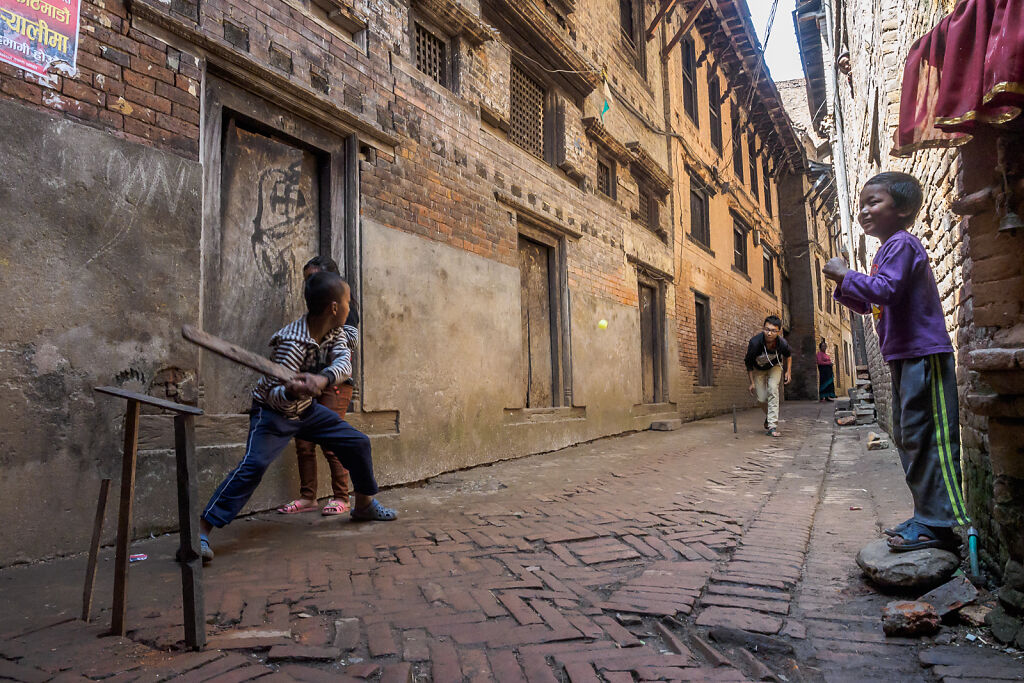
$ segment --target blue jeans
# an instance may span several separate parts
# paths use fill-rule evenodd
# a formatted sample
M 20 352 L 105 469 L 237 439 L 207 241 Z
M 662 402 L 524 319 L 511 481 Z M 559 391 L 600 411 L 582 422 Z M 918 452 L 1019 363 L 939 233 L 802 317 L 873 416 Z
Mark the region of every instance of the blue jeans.
M 222 527 L 230 523 L 245 505 L 259 484 L 266 470 L 294 437 L 318 444 L 323 450 L 333 452 L 350 473 L 354 491 L 358 494 L 373 495 L 379 491 L 374 478 L 369 437 L 357 430 L 340 418 L 338 414 L 315 401 L 312 406 L 297 420 L 290 420 L 262 403 L 254 403 L 250 416 L 250 426 L 245 455 L 238 465 L 217 488 L 202 514 L 202 518 L 216 527 Z

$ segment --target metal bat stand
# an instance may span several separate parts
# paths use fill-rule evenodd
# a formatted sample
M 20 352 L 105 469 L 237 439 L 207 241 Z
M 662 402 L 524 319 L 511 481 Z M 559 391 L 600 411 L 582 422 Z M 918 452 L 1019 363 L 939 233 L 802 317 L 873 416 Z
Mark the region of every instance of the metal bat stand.
M 94 387 L 95 391 L 127 400 L 117 533 L 111 631 L 112 635 L 126 636 L 126 604 L 130 541 L 138 443 L 138 430 L 141 405 L 146 404 L 174 412 L 175 447 L 177 468 L 177 492 L 180 534 L 178 557 L 181 567 L 185 642 L 191 649 L 200 650 L 206 645 L 205 616 L 202 583 L 202 564 L 200 551 L 195 460 L 195 432 L 194 417 L 204 413 L 198 408 L 112 387 Z M 104 479 L 101 485 L 89 555 L 83 597 L 83 621 L 89 621 L 100 541 L 110 480 Z

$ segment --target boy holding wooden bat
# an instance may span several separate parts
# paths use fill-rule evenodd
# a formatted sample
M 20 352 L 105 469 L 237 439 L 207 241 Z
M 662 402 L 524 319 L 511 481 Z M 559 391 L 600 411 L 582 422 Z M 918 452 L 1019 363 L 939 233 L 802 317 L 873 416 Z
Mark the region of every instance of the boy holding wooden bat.
M 232 521 L 252 495 L 266 470 L 294 436 L 317 444 L 337 457 L 349 472 L 355 494 L 355 505 L 349 514 L 353 520 L 391 521 L 397 518 L 397 511 L 383 506 L 374 497 L 378 489 L 373 473 L 369 438 L 345 422 L 338 414 L 314 400 L 325 390 L 346 380 L 352 373 L 351 354 L 343 325 L 349 312 L 350 289 L 338 274 L 322 271 L 305 280 L 304 295 L 308 313 L 276 333 L 271 340 L 273 362 L 299 374 L 287 382 L 267 375 L 261 377 L 254 390 L 246 452 L 240 463 L 217 488 L 202 513 L 200 542 L 203 561 L 214 558 L 208 536 L 214 527 L 223 527 Z

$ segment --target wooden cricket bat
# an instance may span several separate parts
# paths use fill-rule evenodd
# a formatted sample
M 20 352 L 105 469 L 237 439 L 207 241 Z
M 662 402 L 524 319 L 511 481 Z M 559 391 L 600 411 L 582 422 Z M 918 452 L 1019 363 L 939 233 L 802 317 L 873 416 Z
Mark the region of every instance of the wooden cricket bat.
M 186 324 L 181 327 L 182 335 L 185 339 L 218 355 L 232 361 L 285 382 L 292 380 L 298 374 L 285 367 L 268 359 L 206 332 L 196 327 Z

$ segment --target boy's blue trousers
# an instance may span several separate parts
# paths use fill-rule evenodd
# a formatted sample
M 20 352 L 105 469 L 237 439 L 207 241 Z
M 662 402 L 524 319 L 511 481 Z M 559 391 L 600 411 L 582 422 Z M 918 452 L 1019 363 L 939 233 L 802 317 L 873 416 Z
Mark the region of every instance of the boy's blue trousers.
M 318 444 L 326 451 L 333 452 L 350 473 L 354 491 L 359 494 L 374 495 L 379 491 L 373 474 L 370 439 L 343 420 L 332 410 L 316 402 L 297 420 L 291 420 L 262 403 L 254 403 L 250 416 L 250 426 L 245 455 L 239 464 L 217 488 L 202 514 L 202 518 L 216 527 L 222 527 L 230 523 L 245 505 L 259 484 L 266 470 L 294 437 Z
M 914 519 L 927 526 L 944 527 L 966 525 L 969 521 L 961 485 L 959 418 L 955 365 L 953 353 L 941 353 L 922 357 L 890 361 L 893 393 L 893 417 L 892 432 L 914 501 Z

